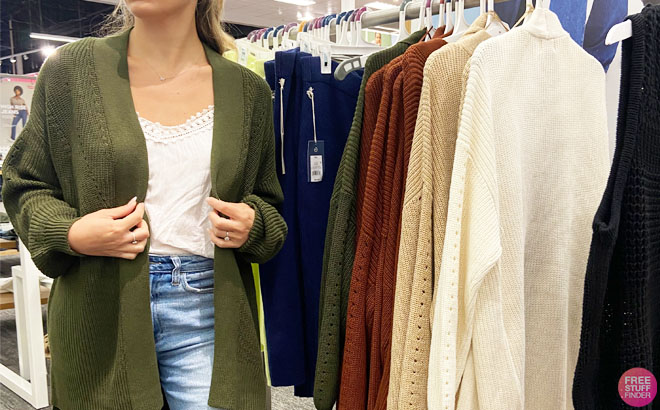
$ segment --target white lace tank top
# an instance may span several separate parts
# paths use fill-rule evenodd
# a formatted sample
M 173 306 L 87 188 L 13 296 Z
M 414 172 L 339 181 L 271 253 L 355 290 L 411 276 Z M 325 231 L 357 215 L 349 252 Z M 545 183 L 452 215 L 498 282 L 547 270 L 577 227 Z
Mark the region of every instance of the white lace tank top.
M 165 126 L 138 116 L 146 141 L 148 154 L 149 178 L 145 206 L 150 221 L 151 235 L 150 254 L 161 255 L 197 255 L 213 259 L 214 247 L 207 232 L 210 225 L 208 214 L 212 208 L 205 202 L 211 191 L 210 167 L 213 132 L 213 105 L 209 107 L 191 118 L 183 124 L 175 126 Z

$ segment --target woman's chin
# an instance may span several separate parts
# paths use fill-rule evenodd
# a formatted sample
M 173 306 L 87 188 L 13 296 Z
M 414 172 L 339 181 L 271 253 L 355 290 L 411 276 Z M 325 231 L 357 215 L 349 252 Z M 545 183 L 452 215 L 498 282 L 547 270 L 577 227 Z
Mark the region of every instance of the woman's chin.
M 132 14 L 139 19 L 150 19 L 179 13 L 188 6 L 190 6 L 191 0 L 128 0 L 127 4 Z M 195 5 L 194 1 L 191 2 Z

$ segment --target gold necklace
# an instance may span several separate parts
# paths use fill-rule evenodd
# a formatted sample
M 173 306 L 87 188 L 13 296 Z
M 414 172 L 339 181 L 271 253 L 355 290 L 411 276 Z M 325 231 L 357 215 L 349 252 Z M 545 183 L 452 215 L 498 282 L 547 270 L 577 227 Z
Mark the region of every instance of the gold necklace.
M 162 76 L 146 59 L 144 60 L 152 71 L 158 75 L 160 81 L 162 82 L 173 79 L 177 77 L 189 69 L 196 66 L 196 64 L 194 64 L 190 66 L 185 68 L 178 73 L 170 77 L 168 77 Z

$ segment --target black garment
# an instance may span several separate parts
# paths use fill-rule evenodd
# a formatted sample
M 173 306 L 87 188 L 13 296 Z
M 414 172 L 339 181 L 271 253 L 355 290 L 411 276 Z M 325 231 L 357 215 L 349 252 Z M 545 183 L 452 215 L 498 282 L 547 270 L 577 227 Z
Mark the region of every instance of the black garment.
M 580 354 L 574 380 L 573 395 L 575 409 L 633 409 L 621 400 L 618 393 L 618 381 L 624 372 L 635 367 L 644 367 L 660 377 L 660 6 L 647 6 L 640 14 L 629 17 L 633 24 L 633 37 L 623 43 L 623 66 L 616 150 L 613 167 L 605 194 L 595 218 L 591 251 L 585 283 L 584 304 Z M 657 399 L 645 409 L 660 409 L 660 401 Z

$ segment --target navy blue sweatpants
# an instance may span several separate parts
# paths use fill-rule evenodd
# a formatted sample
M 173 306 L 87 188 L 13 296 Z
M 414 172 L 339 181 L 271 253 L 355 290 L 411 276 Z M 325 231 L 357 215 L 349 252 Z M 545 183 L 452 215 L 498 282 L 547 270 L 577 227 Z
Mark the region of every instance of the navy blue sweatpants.
M 277 172 L 285 200 L 279 209 L 287 224 L 289 232 L 282 249 L 276 257 L 260 267 L 261 286 L 271 382 L 273 386 L 281 386 L 301 384 L 305 381 L 305 367 L 303 355 L 304 345 L 302 291 L 299 278 L 300 273 L 298 236 L 294 233 L 298 231 L 296 201 L 297 183 L 295 170 L 297 162 L 297 151 L 296 147 L 299 111 L 297 107 L 300 93 L 294 85 L 294 72 L 301 53 L 290 51 L 276 53 L 276 60 L 265 64 L 266 79 L 274 93 L 274 112 Z M 281 113 L 284 119 L 285 139 L 282 145 L 280 134 L 280 124 Z M 285 81 L 284 89 L 280 89 L 280 79 Z M 284 167 L 281 161 L 284 153 Z
M 299 63 L 300 73 L 303 79 L 303 89 L 304 95 L 301 107 L 298 153 L 298 183 L 297 195 L 300 254 L 300 259 L 302 270 L 305 340 L 305 383 L 296 386 L 295 394 L 299 396 L 312 397 L 313 391 L 318 343 L 318 323 L 320 288 L 325 237 L 331 197 L 337 172 L 353 119 L 362 78 L 362 72 L 355 72 L 342 81 L 337 81 L 332 74 L 321 74 L 321 63 L 319 57 L 303 57 Z M 324 174 L 321 182 L 308 183 L 308 145 L 314 138 L 314 127 L 312 111 L 312 101 L 306 93 L 313 88 L 317 141 L 323 141 L 324 149 Z M 337 65 L 333 63 L 333 72 Z
M 282 212 L 290 229 L 284 251 L 262 267 L 261 276 L 271 378 L 273 386 L 294 385 L 297 396 L 312 396 L 318 341 L 318 319 L 320 286 L 325 233 L 334 181 L 354 114 L 362 76 L 360 71 L 353 73 L 341 82 L 335 80 L 333 74 L 321 74 L 320 58 L 304 53 L 290 51 L 277 53 L 275 62 L 266 64 L 268 80 L 275 92 L 274 107 L 278 162 L 281 162 L 282 146 L 286 173 L 281 173 L 281 163 L 278 167 L 278 173 L 285 197 Z M 308 143 L 314 139 L 314 127 L 311 100 L 307 94 L 311 86 L 313 90 L 316 121 L 317 140 L 324 143 L 324 174 L 321 182 L 308 182 Z M 282 105 L 285 128 L 284 145 L 280 143 L 280 111 Z M 285 79 L 282 104 L 280 104 L 280 83 L 281 78 Z

